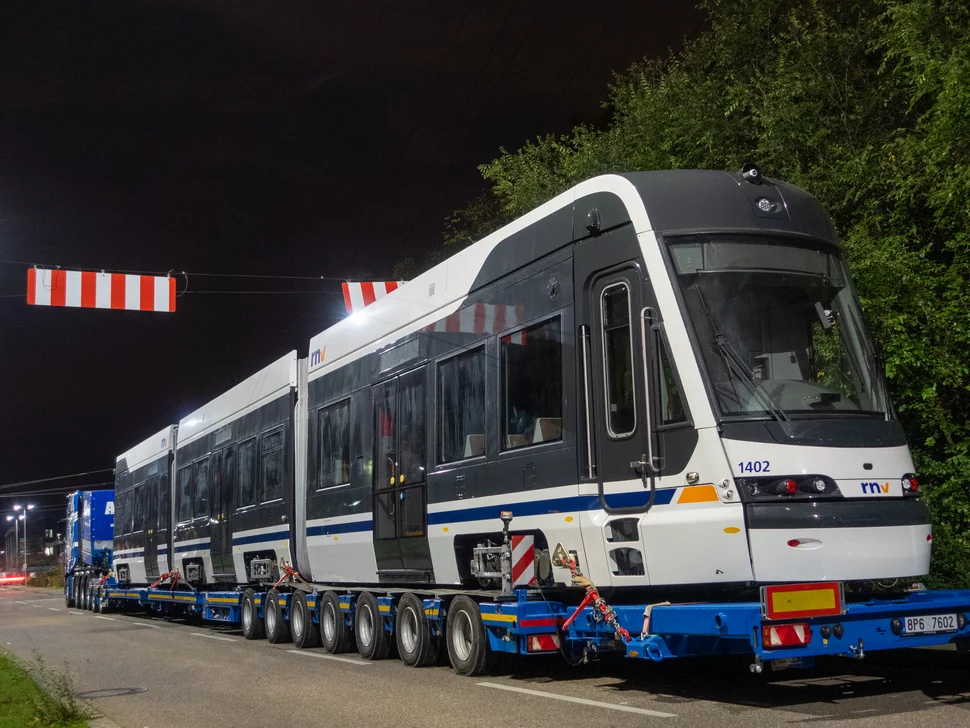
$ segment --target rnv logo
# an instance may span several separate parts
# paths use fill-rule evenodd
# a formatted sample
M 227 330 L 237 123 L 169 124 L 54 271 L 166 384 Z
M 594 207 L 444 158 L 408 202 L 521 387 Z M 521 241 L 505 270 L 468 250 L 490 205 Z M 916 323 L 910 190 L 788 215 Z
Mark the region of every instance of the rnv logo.
M 889 494 L 889 483 L 887 482 L 882 484 L 874 482 L 862 482 L 862 492 L 864 493 L 880 494 L 878 493 Z

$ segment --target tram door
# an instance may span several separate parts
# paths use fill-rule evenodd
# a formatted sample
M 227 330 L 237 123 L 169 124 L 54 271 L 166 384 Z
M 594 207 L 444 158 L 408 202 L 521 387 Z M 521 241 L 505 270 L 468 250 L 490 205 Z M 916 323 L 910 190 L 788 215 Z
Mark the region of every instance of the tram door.
M 432 566 L 427 531 L 426 473 L 427 469 L 427 366 L 421 367 L 374 386 L 375 430 L 375 459 L 373 500 L 375 550 L 380 580 L 384 583 L 416 581 L 426 581 L 431 576 Z
M 586 454 L 585 480 L 599 483 L 608 509 L 632 514 L 642 510 L 649 497 L 649 489 L 644 488 L 637 463 L 649 458 L 653 433 L 647 413 L 647 391 L 652 373 L 643 367 L 654 361 L 650 331 L 651 314 L 656 306 L 633 228 L 628 225 L 577 245 L 575 258 L 576 290 L 582 292 L 582 310 L 579 317 L 579 344 L 581 387 L 586 399 L 579 437 Z M 644 330 L 648 334 L 645 349 Z

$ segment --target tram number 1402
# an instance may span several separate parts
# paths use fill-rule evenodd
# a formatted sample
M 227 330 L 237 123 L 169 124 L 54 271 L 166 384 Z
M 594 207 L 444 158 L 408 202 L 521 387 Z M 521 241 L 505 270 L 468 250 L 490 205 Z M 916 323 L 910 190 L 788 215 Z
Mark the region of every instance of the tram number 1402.
M 942 615 L 932 615 L 924 616 L 906 617 L 904 621 L 904 635 L 916 635 L 933 634 L 958 631 L 957 618 L 956 614 L 946 614 Z

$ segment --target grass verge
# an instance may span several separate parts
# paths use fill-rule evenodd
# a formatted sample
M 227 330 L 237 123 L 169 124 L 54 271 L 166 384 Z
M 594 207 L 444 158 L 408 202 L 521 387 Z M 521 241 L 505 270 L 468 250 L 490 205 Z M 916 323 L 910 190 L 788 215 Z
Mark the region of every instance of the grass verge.
M 56 672 L 48 668 L 38 656 L 34 664 L 25 669 L 8 654 L 0 652 L 0 728 L 89 728 L 83 708 L 76 701 L 71 679 L 68 675 Z M 47 686 L 50 694 L 39 687 L 36 680 Z

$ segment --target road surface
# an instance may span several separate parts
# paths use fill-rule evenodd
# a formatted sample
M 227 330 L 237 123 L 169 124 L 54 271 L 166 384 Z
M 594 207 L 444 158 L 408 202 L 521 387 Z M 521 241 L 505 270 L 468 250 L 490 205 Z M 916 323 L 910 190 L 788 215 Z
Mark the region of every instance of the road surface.
M 40 653 L 48 666 L 69 670 L 79 693 L 97 695 L 89 701 L 95 709 L 125 728 L 185 728 L 346 725 L 352 728 L 449 728 L 553 725 L 557 728 L 615 728 L 620 725 L 661 726 L 711 725 L 744 728 L 790 724 L 873 726 L 970 726 L 970 657 L 947 650 L 914 650 L 822 664 L 813 671 L 792 670 L 758 677 L 750 674 L 742 661 L 708 660 L 654 665 L 622 660 L 571 668 L 556 657 L 524 659 L 497 674 L 478 678 L 458 678 L 449 667 L 409 668 L 396 660 L 365 662 L 355 655 L 331 656 L 324 652 L 243 640 L 238 630 L 227 631 L 185 622 L 118 614 L 98 615 L 67 608 L 57 590 L 0 587 L 0 646 L 28 660 Z

